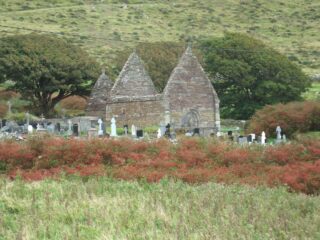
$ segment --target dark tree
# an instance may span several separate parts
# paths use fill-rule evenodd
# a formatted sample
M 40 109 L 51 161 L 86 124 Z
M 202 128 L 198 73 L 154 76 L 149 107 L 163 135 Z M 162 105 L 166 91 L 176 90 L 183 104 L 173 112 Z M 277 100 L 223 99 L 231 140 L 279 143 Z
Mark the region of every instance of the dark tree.
M 34 113 L 48 116 L 52 115 L 54 107 L 58 102 L 70 96 L 74 95 L 85 96 L 89 94 L 93 83 L 97 78 L 100 71 L 99 66 L 87 53 L 80 48 L 53 36 L 45 35 L 29 34 L 27 35 L 19 35 L 7 37 L 0 39 L 0 81 L 7 81 L 9 80 L 13 82 L 12 88 L 21 94 L 24 99 L 29 100 L 32 104 L 32 108 Z
M 223 118 L 247 119 L 254 114 L 255 110 L 259 109 L 268 104 L 280 103 L 284 103 L 301 99 L 301 93 L 304 92 L 310 83 L 308 78 L 297 65 L 291 62 L 283 55 L 267 46 L 262 42 L 243 34 L 230 33 L 226 33 L 224 37 L 211 39 L 204 41 L 200 44 L 204 57 L 206 71 L 210 74 L 215 88 L 221 101 L 221 114 Z

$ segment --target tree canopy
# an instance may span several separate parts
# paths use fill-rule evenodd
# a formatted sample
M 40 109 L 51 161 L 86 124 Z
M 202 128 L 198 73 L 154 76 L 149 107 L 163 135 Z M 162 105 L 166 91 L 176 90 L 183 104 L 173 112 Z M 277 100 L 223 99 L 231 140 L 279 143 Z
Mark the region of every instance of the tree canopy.
M 78 47 L 71 44 L 64 40 L 48 35 L 29 34 L 27 35 L 18 35 L 7 37 L 0 39 L 0 81 L 13 81 L 12 89 L 20 93 L 24 99 L 29 100 L 32 104 L 32 108 L 34 113 L 48 116 L 52 115 L 54 107 L 58 102 L 70 96 L 75 95 L 84 96 L 88 95 L 94 82 L 97 78 L 100 71 L 97 62 L 91 58 L 85 51 Z
M 206 71 L 208 72 L 213 80 L 213 84 L 218 94 L 221 104 L 221 114 L 223 118 L 247 119 L 254 114 L 255 110 L 259 109 L 268 104 L 283 103 L 301 99 L 301 93 L 304 92 L 310 83 L 308 78 L 297 65 L 291 62 L 283 55 L 267 46 L 261 41 L 255 39 L 243 34 L 231 33 L 226 33 L 224 37 L 220 38 L 213 38 L 205 40 L 200 43 L 200 47 L 203 53 Z

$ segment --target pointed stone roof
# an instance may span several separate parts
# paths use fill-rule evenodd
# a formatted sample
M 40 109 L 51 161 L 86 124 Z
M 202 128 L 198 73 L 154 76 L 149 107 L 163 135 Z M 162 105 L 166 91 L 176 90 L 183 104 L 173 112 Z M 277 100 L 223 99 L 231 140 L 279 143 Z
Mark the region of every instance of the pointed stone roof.
M 102 70 L 102 73 L 96 82 L 93 88 L 88 102 L 87 109 L 88 114 L 95 115 L 96 115 L 95 112 L 103 113 L 105 110 L 105 106 L 108 99 L 110 95 L 110 91 L 113 85 L 113 83 L 105 73 L 105 70 Z
M 189 45 L 179 61 L 178 65 L 176 67 L 173 71 L 164 90 L 165 108 L 168 109 L 172 109 L 177 108 L 177 106 L 191 105 L 193 101 L 199 102 L 199 107 L 202 104 L 206 105 L 206 101 L 211 101 L 215 103 L 219 103 L 219 100 L 217 94 L 204 70 L 200 64 L 196 56 L 193 54 L 191 45 Z
M 121 97 L 125 96 L 130 97 L 140 97 L 154 95 L 157 93 L 155 89 L 154 85 L 150 77 L 144 67 L 141 59 L 135 51 L 130 55 L 127 61 L 122 70 L 111 91 L 111 97 Z

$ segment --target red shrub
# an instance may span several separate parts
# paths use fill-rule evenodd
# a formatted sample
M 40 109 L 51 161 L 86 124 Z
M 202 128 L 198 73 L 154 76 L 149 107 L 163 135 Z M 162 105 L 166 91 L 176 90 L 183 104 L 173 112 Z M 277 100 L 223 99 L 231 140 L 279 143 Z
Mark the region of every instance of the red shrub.
M 307 194 L 319 194 L 320 192 L 320 159 L 314 163 L 299 163 L 291 165 L 286 166 L 283 170 L 283 174 L 280 178 L 281 181 L 286 184 L 293 190 L 299 192 L 303 192 Z
M 303 145 L 299 144 L 286 144 L 288 145 L 272 146 L 267 148 L 264 154 L 265 161 L 268 163 L 275 163 L 281 165 L 285 165 L 289 163 L 299 162 L 303 161 L 307 161 L 310 160 L 309 157 L 307 150 Z
M 11 142 L 4 142 L 0 144 L 0 161 L 4 163 L 9 167 L 7 168 L 22 168 L 24 169 L 33 167 L 36 156 L 34 152 L 26 146 L 27 145 Z
M 87 100 L 82 97 L 78 96 L 72 96 L 65 99 L 60 102 L 61 107 L 70 110 L 86 110 Z
M 253 132 L 257 134 L 261 134 L 262 130 L 266 132 L 267 136 L 275 136 L 275 130 L 278 125 L 282 128 L 284 132 L 287 136 L 291 136 L 294 132 L 305 132 L 315 130 L 320 130 L 320 102 L 293 102 L 286 104 L 269 105 L 258 111 L 254 115 L 251 119 L 247 130 L 249 133 Z

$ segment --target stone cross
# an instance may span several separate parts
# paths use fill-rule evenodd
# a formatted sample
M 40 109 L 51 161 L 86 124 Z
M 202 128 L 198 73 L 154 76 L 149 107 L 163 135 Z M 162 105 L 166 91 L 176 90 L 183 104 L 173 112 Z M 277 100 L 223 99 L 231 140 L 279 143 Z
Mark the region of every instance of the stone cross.
M 99 125 L 98 136 L 102 136 L 104 134 L 103 129 L 102 127 L 103 123 L 102 119 L 99 118 L 98 123 Z
M 277 136 L 277 140 L 281 140 L 281 131 L 282 131 L 280 126 L 277 126 L 276 130 Z
M 114 137 L 118 136 L 117 135 L 116 128 L 116 119 L 113 117 L 112 116 L 111 123 L 111 135 L 109 136 Z
M 135 125 L 132 125 L 131 127 L 131 131 L 132 137 L 136 137 L 136 129 Z
M 266 135 L 264 131 L 263 131 L 261 135 L 261 144 L 264 145 L 265 145 L 266 141 Z

